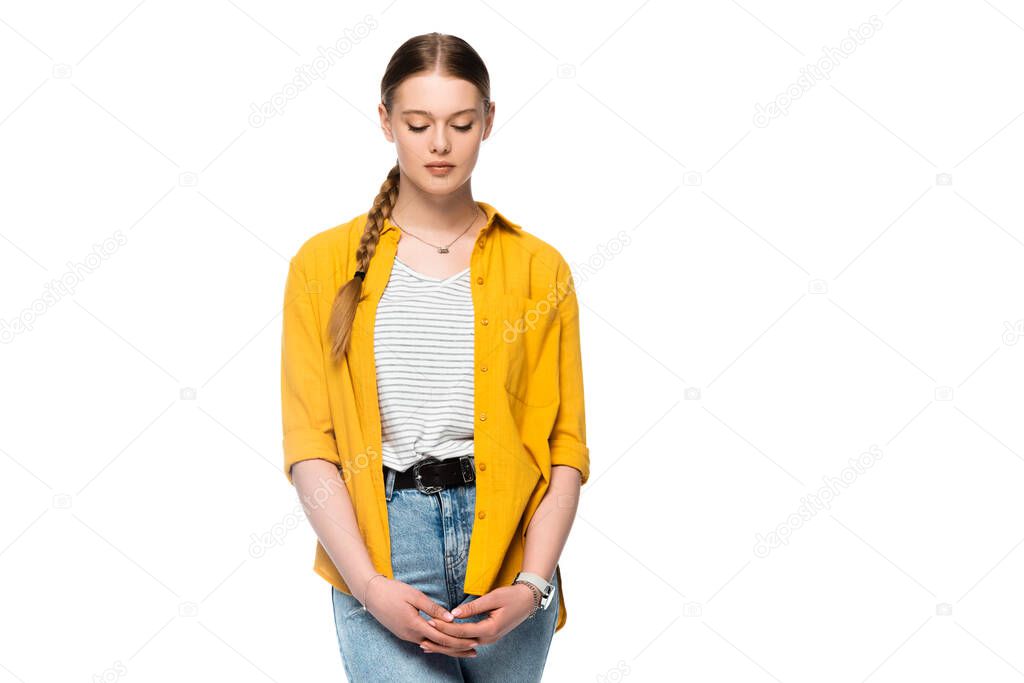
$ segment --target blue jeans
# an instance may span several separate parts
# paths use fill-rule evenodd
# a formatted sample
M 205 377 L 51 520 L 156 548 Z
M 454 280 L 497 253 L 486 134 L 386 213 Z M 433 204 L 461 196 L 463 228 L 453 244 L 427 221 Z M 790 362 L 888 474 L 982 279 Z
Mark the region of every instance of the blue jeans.
M 348 680 L 353 683 L 368 681 L 433 682 L 437 681 L 526 683 L 540 681 L 556 625 L 558 613 L 558 590 L 547 610 L 539 610 L 498 641 L 476 646 L 477 658 L 454 657 L 441 653 L 424 653 L 417 643 L 400 640 L 381 624 L 353 597 L 331 586 L 334 616 L 340 650 Z M 449 610 L 476 597 L 463 592 L 470 539 L 474 523 L 476 487 L 473 483 L 426 495 L 415 488 L 394 489 L 395 472 L 388 467 L 385 471 L 385 485 L 391 542 L 392 566 L 395 578 L 413 586 Z M 486 613 L 457 619 L 456 622 L 474 622 L 486 618 Z M 426 620 L 431 617 L 421 610 L 418 614 Z

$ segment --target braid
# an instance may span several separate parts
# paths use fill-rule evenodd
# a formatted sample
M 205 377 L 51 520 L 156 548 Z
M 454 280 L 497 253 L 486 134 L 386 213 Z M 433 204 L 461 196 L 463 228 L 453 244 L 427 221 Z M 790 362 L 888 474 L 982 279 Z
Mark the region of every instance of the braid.
M 344 356 L 348 349 L 356 308 L 360 300 L 363 280 L 376 249 L 385 220 L 389 217 L 397 201 L 399 189 L 400 168 L 397 163 L 389 172 L 379 191 L 367 216 L 365 227 L 356 252 L 357 273 L 339 289 L 333 304 L 328 327 L 328 336 L 332 345 L 331 351 L 333 360 L 337 363 Z

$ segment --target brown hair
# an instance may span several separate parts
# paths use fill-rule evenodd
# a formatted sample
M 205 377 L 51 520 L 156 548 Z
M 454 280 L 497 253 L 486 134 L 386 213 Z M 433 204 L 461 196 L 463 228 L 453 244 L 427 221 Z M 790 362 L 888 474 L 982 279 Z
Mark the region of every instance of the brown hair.
M 444 76 L 462 79 L 474 84 L 482 95 L 485 117 L 490 109 L 490 85 L 488 72 L 479 54 L 465 41 L 455 36 L 434 32 L 411 38 L 401 45 L 392 56 L 381 82 L 381 100 L 390 116 L 392 109 L 395 91 L 404 80 L 419 73 L 435 71 Z M 400 167 L 397 163 L 389 172 L 368 213 L 365 227 L 356 252 L 357 274 L 340 288 L 334 301 L 328 325 L 328 333 L 332 346 L 332 357 L 336 363 L 347 351 L 356 308 L 360 300 L 363 279 L 376 249 L 385 219 L 389 217 L 397 201 L 399 190 Z

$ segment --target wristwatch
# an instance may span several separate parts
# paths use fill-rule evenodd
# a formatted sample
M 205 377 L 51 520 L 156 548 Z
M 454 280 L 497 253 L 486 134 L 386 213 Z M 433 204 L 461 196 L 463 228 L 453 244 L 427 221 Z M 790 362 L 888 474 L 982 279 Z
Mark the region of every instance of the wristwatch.
M 539 607 L 546 610 L 554 597 L 555 585 L 549 582 L 542 577 L 534 573 L 523 571 L 517 573 L 512 585 L 519 583 L 526 583 L 535 587 L 539 592 L 541 598 Z

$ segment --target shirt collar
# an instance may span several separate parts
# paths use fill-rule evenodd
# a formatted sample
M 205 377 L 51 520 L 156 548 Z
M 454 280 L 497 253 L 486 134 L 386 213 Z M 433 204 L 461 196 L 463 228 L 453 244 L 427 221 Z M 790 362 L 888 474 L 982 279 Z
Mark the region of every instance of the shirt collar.
M 485 213 L 487 218 L 487 224 L 482 228 L 481 232 L 485 232 L 490 229 L 493 225 L 501 225 L 515 232 L 522 232 L 521 226 L 515 224 L 489 204 L 478 200 L 476 203 Z M 385 219 L 385 224 L 381 232 L 382 236 L 393 229 L 397 230 L 397 226 L 390 221 L 390 219 Z

